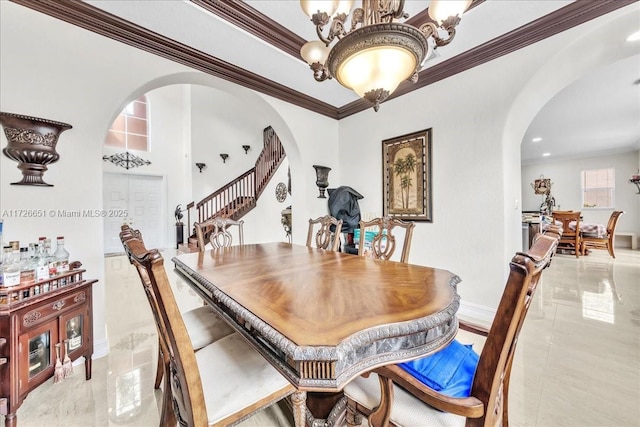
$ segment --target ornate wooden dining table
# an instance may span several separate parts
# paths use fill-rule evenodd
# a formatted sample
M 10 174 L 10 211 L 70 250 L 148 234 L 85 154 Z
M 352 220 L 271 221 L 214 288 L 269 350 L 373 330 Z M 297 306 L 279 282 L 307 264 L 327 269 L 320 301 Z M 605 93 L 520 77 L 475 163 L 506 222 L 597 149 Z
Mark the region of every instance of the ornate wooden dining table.
M 458 325 L 456 313 L 460 304 L 456 286 L 460 281 L 459 277 L 445 270 L 326 251 L 288 243 L 267 243 L 246 245 L 179 255 L 173 258 L 178 274 L 226 321 L 289 380 L 298 390 L 292 397 L 296 425 L 314 424 L 313 416 L 306 408 L 306 392 L 338 392 L 354 377 L 379 366 L 415 359 L 440 349 L 454 338 Z M 331 425 L 344 409 L 343 398 L 329 415 L 326 424 Z

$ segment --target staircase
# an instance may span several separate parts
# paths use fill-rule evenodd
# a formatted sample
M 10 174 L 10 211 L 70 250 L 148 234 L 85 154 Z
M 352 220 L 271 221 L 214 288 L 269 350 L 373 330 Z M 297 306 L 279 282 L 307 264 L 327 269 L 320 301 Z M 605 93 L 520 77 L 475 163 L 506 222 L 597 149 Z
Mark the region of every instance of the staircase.
M 189 232 L 186 244 L 180 245 L 180 252 L 192 252 L 198 250 L 193 223 L 205 221 L 216 216 L 224 216 L 237 220 L 241 218 L 254 208 L 259 197 L 286 156 L 284 149 L 275 131 L 269 126 L 263 130 L 264 146 L 253 168 L 249 170 L 203 199 L 197 203 L 192 202 L 187 205 L 187 224 Z M 195 207 L 193 222 L 190 214 Z

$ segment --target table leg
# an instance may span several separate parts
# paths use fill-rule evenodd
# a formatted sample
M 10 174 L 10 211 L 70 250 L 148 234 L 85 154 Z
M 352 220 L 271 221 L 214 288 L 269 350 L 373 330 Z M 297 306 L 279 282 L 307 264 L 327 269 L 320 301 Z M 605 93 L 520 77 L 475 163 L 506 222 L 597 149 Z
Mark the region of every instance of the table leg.
M 295 427 L 305 427 L 306 421 L 306 399 L 307 391 L 297 391 L 292 394 L 291 400 L 292 400 L 293 409 L 294 423 Z

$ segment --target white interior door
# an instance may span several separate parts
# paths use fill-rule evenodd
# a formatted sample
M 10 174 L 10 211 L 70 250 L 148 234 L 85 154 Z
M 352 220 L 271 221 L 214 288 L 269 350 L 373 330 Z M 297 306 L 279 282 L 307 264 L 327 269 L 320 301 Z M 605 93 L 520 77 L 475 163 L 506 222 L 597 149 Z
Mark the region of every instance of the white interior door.
M 131 227 L 141 230 L 147 248 L 162 248 L 164 243 L 164 216 L 163 178 L 159 176 L 136 175 L 105 173 L 103 183 L 103 206 L 107 213 L 111 210 L 125 210 L 129 213 L 127 218 L 108 215 L 104 217 L 104 253 L 117 253 L 123 251 L 119 236 L 120 228 L 125 220 L 131 222 Z

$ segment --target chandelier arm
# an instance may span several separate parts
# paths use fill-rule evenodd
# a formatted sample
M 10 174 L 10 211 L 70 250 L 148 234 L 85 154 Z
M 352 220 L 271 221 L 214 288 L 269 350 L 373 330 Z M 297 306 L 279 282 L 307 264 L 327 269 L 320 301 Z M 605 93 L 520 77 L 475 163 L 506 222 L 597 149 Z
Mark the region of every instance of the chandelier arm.
M 311 63 L 310 67 L 313 72 L 314 79 L 319 82 L 321 82 L 331 78 L 331 76 L 326 66 L 325 65 L 318 62 L 316 62 L 312 64 Z
M 448 38 L 441 38 L 438 34 L 434 34 L 434 39 L 436 43 L 436 47 L 444 46 L 447 45 L 454 39 L 456 32 L 455 28 L 451 28 L 447 30 L 448 34 Z
M 324 26 L 322 25 L 316 25 L 316 32 L 319 39 L 328 46 L 332 41 L 334 37 L 330 31 L 329 36 L 330 37 L 325 37 L 322 32 Z

